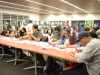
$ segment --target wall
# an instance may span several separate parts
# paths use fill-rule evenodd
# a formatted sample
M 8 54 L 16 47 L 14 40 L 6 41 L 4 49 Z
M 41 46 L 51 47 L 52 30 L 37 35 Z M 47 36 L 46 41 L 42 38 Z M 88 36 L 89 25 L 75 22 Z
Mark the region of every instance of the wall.
M 40 21 L 58 21 L 71 20 L 100 20 L 100 16 L 99 18 L 100 14 L 77 14 L 73 15 L 71 14 L 67 14 L 65 15 L 40 15 L 39 18 L 40 16 Z
M 32 20 L 39 20 L 39 14 L 31 13 L 20 11 L 12 10 L 4 9 L 0 9 L 0 13 L 4 13 L 15 14 L 21 15 L 25 15 L 29 16 L 29 19 Z

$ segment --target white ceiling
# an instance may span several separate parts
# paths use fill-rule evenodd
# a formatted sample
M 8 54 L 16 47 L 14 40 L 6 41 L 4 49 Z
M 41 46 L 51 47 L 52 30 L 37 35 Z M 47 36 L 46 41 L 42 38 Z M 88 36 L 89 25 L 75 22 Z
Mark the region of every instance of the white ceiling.
M 32 12 L 42 14 L 84 14 L 88 13 L 93 14 L 100 14 L 100 9 L 99 11 L 100 7 L 100 1 L 98 0 L 0 0 L 0 8 L 7 9 L 22 11 L 28 12 Z

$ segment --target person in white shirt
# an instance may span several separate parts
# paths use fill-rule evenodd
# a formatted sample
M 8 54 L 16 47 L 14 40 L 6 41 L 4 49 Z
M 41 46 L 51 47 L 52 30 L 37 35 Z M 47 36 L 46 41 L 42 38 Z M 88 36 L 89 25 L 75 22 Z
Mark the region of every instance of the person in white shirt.
M 29 20 L 29 23 L 26 28 L 28 33 L 33 33 L 32 28 L 33 24 L 31 20 Z

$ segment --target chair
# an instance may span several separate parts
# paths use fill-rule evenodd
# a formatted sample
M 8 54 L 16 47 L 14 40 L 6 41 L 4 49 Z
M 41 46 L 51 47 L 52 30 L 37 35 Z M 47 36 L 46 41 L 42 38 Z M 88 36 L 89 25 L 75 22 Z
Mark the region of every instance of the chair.
M 73 64 L 64 68 L 64 70 L 68 70 L 74 68 L 79 65 L 81 64 L 79 63 L 73 63 Z

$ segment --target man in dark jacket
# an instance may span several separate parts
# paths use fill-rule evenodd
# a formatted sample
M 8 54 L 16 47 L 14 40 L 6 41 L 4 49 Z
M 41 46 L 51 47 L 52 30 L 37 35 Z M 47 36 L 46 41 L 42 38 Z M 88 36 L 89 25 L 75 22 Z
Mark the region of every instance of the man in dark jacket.
M 85 27 L 85 31 L 87 31 L 90 35 L 92 38 L 97 38 L 97 36 L 95 32 L 96 31 L 94 31 L 87 27 Z

